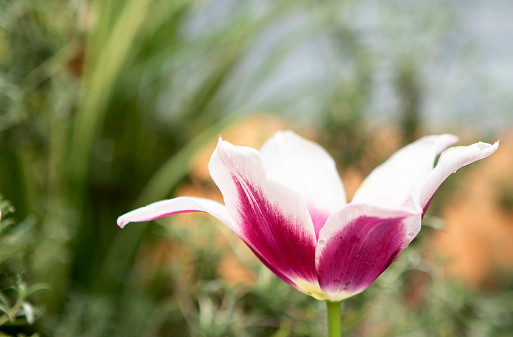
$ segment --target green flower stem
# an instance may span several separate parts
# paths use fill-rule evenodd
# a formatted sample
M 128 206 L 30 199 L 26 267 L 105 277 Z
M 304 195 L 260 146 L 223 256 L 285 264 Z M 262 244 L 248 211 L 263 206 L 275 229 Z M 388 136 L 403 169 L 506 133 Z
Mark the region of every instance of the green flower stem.
M 341 306 L 340 302 L 334 302 L 326 301 L 327 305 L 328 327 L 328 336 L 331 337 L 340 337 L 341 335 L 340 312 L 340 306 Z

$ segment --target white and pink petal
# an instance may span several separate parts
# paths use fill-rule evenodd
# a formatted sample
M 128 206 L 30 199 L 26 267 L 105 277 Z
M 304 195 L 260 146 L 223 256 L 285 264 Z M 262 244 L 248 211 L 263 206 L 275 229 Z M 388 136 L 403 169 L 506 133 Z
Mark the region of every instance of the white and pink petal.
M 231 219 L 225 206 L 215 201 L 207 199 L 194 197 L 179 197 L 177 198 L 159 201 L 140 208 L 136 209 L 121 216 L 117 219 L 117 223 L 122 229 L 127 224 L 131 222 L 144 222 L 153 220 L 175 214 L 190 212 L 203 212 L 211 214 L 225 224 L 236 233 L 238 234 L 240 231 L 236 224 Z
M 362 204 L 351 204 L 331 216 L 320 233 L 319 241 L 316 253 L 316 265 L 319 283 L 320 287 L 329 301 L 339 301 L 359 293 L 369 286 L 388 267 L 411 240 L 408 235 L 409 229 L 406 220 L 420 222 L 419 210 L 404 208 L 394 209 Z
M 412 194 L 417 196 L 427 176 L 433 169 L 436 157 L 447 147 L 457 142 L 458 138 L 455 135 L 445 134 L 441 135 L 426 136 L 406 146 L 399 150 L 386 161 L 372 171 L 370 175 L 365 179 L 361 186 L 357 191 L 352 202 L 370 203 L 382 205 L 395 206 L 402 206 Z
M 423 207 L 424 211 L 425 212 L 433 196 L 442 183 L 452 174 L 462 167 L 481 159 L 485 158 L 495 152 L 498 148 L 499 142 L 492 144 L 480 142 L 467 146 L 463 146 L 453 147 L 448 149 L 442 153 L 435 168 L 430 172 L 421 188 L 418 192 L 417 198 L 421 207 Z
M 260 153 L 254 149 L 246 147 L 236 146 L 220 139 L 219 143 L 210 160 L 209 167 L 211 175 L 215 182 L 222 192 L 229 214 L 240 230 L 240 236 L 262 262 L 274 272 L 280 278 L 302 291 L 300 284 L 307 283 L 316 286 L 317 282 L 315 267 L 315 254 L 316 238 L 314 228 L 305 201 L 297 191 L 275 180 L 267 174 L 263 159 Z
M 301 137 L 291 131 L 279 131 L 263 145 L 260 151 L 263 157 L 268 175 L 280 182 L 297 190 L 304 198 L 313 221 L 317 236 L 329 215 L 346 205 L 345 191 L 334 161 L 324 148 L 317 144 Z

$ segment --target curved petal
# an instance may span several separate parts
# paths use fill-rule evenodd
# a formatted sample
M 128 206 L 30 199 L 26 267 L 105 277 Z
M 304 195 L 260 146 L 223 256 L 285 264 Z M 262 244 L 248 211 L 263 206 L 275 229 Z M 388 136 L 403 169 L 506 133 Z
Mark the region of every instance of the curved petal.
M 403 148 L 398 151 L 385 162 L 372 171 L 370 175 L 365 179 L 362 185 L 357 191 L 352 202 L 372 203 L 381 205 L 400 206 L 409 198 L 411 194 L 417 196 L 420 189 L 423 185 L 424 180 L 433 168 L 436 157 L 443 150 L 454 143 L 459 139 L 455 136 L 447 134 L 435 136 L 426 136 Z
M 492 145 L 487 143 L 480 142 L 469 146 L 454 147 L 447 150 L 442 153 L 436 167 L 431 172 L 428 176 L 419 193 L 419 202 L 424 211 L 426 210 L 433 196 L 438 188 L 449 175 L 456 172 L 460 168 L 473 162 L 484 158 L 495 152 L 498 148 L 500 142 L 497 142 Z
M 317 291 L 318 287 L 315 269 L 315 251 L 316 239 L 314 229 L 304 200 L 298 192 L 273 180 L 266 175 L 262 157 L 259 152 L 251 148 L 236 146 L 220 139 L 218 145 L 211 158 L 209 165 L 211 175 L 215 182 L 222 192 L 229 214 L 240 230 L 240 236 L 259 258 L 267 266 L 280 278 L 305 293 Z
M 420 227 L 420 215 L 416 211 L 404 208 L 400 209 L 393 209 L 361 204 L 351 204 L 331 216 L 320 233 L 319 241 L 316 253 L 316 263 L 319 282 L 320 287 L 330 301 L 339 301 L 359 293 L 369 286 L 396 258 L 411 240 L 408 227 L 414 227 L 413 222 L 417 221 Z M 410 223 L 406 223 L 407 218 Z
M 159 201 L 137 209 L 120 216 L 117 220 L 118 225 L 122 228 L 127 224 L 131 222 L 144 222 L 153 220 L 170 215 L 188 212 L 203 212 L 211 214 L 225 224 L 236 233 L 240 232 L 239 228 L 236 225 L 231 219 L 225 206 L 215 201 L 207 199 L 194 197 L 179 197 L 177 198 Z
M 334 161 L 324 148 L 315 143 L 305 139 L 290 131 L 279 131 L 263 145 L 260 151 L 263 157 L 268 174 L 278 181 L 296 189 L 305 199 L 316 230 L 317 236 L 329 215 L 346 205 L 346 198 L 344 189 Z

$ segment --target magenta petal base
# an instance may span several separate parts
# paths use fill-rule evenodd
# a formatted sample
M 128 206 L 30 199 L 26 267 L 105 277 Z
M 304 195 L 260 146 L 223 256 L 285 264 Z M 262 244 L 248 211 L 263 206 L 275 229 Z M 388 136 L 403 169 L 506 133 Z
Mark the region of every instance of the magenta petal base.
M 321 253 L 317 262 L 320 287 L 324 292 L 333 296 L 341 295 L 346 298 L 362 291 L 366 288 L 395 260 L 402 249 L 406 236 L 406 231 L 401 219 L 385 219 L 374 217 L 367 217 L 363 216 L 353 221 L 335 234 Z

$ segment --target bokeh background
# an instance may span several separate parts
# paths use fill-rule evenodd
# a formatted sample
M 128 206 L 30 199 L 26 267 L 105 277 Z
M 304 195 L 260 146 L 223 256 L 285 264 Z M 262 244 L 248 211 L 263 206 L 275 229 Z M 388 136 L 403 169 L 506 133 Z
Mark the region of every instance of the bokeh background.
M 346 336 L 512 336 L 513 326 L 513 41 L 513 3 L 508 0 L 471 1 L 279 0 L 0 0 L 0 185 L 2 217 L 0 229 L 0 335 L 69 337 L 116 336 L 325 336 L 325 304 L 293 290 L 264 268 L 234 234 L 215 219 L 201 214 L 181 215 L 150 223 L 133 224 L 121 231 L 116 225 L 116 217 L 138 206 L 177 195 L 197 195 L 222 200 L 208 173 L 207 164 L 219 135 L 235 144 L 258 147 L 278 129 L 290 129 L 325 146 L 335 159 L 350 197 L 364 177 L 398 148 L 425 134 L 450 132 L 460 136 L 460 145 L 501 140 L 500 149 L 491 157 L 462 169 L 444 183 L 432 204 L 421 233 L 395 263 L 365 292 L 343 302 L 342 326 Z

